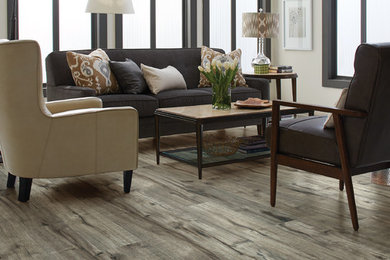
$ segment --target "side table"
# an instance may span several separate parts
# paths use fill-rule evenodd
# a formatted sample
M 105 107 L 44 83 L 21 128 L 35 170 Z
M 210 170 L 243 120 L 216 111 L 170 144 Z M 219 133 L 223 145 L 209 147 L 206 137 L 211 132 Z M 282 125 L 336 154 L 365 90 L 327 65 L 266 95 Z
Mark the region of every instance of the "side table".
M 296 102 L 297 100 L 297 85 L 296 80 L 298 76 L 297 73 L 276 73 L 260 74 L 248 73 L 244 73 L 242 74 L 246 77 L 270 79 L 269 80 L 275 79 L 276 81 L 277 99 L 281 100 L 281 79 L 291 79 L 292 83 L 292 93 L 293 101 Z

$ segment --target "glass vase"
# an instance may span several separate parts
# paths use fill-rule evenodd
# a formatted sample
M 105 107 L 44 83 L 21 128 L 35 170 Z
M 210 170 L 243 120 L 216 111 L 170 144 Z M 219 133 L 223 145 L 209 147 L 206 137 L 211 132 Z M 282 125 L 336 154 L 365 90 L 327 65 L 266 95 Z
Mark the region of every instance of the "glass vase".
M 231 87 L 230 85 L 226 86 L 214 84 L 213 86 L 212 84 L 212 108 L 214 109 L 223 110 L 227 110 L 231 109 Z

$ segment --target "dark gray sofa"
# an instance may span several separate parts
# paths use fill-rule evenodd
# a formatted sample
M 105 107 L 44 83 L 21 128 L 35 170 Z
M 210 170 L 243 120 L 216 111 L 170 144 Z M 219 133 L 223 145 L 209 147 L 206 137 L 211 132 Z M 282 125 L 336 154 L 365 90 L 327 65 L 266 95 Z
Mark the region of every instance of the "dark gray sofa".
M 161 92 L 156 95 L 150 93 L 140 94 L 119 94 L 103 95 L 97 96 L 103 100 L 103 107 L 131 106 L 138 110 L 139 116 L 139 134 L 140 138 L 149 137 L 154 136 L 154 111 L 160 107 L 191 106 L 189 105 L 211 104 L 211 88 L 198 88 L 200 74 L 197 67 L 200 65 L 200 48 L 189 48 L 187 49 L 109 49 L 105 50 L 112 61 L 124 61 L 127 57 L 139 65 L 142 63 L 146 65 L 161 68 L 171 65 L 178 69 L 183 75 L 187 85 L 187 90 L 170 90 Z M 66 51 L 57 51 L 50 53 L 46 59 L 47 83 L 47 97 L 48 101 L 81 97 L 96 96 L 95 90 L 90 88 L 75 86 L 71 73 L 66 60 Z M 237 87 L 232 90 L 232 101 L 243 100 L 249 97 L 256 97 L 265 99 L 269 99 L 269 82 L 263 79 L 245 78 L 249 87 Z M 188 132 L 194 131 L 193 126 L 182 122 L 167 120 L 161 120 L 161 134 L 165 135 Z M 236 126 L 227 122 L 223 125 L 210 125 L 210 128 L 216 129 L 222 127 L 234 127 Z M 82 50 L 77 52 L 87 54 L 93 50 Z M 222 53 L 224 51 L 216 49 Z

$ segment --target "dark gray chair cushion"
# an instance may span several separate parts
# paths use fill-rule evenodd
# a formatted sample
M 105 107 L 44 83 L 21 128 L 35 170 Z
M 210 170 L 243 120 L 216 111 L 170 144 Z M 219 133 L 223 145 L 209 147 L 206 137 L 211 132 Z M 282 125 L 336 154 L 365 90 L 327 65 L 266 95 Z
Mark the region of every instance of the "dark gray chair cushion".
M 110 61 L 110 67 L 116 78 L 118 82 L 119 86 L 123 93 L 128 94 L 137 94 L 149 92 L 149 90 L 144 78 L 141 70 L 136 63 L 129 59 L 126 59 L 126 62 Z
M 188 89 L 186 90 L 169 90 L 158 93 L 156 97 L 159 101 L 159 106 L 162 107 L 188 106 L 206 104 L 211 104 L 211 92 L 208 92 L 201 89 Z
M 336 165 L 340 165 L 340 161 L 334 129 L 324 129 L 323 125 L 326 120 L 327 116 L 314 116 L 308 117 L 294 119 L 282 120 L 280 123 L 280 134 L 279 153 L 281 153 L 304 158 L 325 162 Z M 270 146 L 271 140 L 271 127 L 267 127 L 267 144 Z
M 146 95 L 140 94 L 136 95 L 132 94 L 115 94 L 113 95 L 103 95 L 98 97 L 102 99 L 103 103 L 103 107 L 111 107 L 130 106 L 134 108 L 138 111 L 140 117 L 153 116 L 155 111 L 158 107 L 158 100 L 154 96 L 150 95 Z
M 232 97 L 232 102 L 234 102 L 238 100 L 244 100 L 251 97 L 254 98 L 260 98 L 263 96 L 262 95 L 261 91 L 253 88 L 247 87 L 237 87 L 231 90 Z M 207 91 L 211 96 L 212 91 L 213 90 L 209 87 L 205 88 L 199 88 L 199 90 Z

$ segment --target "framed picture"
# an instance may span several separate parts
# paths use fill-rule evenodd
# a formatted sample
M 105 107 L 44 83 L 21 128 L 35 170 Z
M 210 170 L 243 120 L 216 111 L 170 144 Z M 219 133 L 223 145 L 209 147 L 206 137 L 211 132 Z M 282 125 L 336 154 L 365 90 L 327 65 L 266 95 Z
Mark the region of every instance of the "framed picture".
M 312 50 L 312 0 L 283 0 L 283 29 L 284 27 L 283 36 L 283 48 L 289 50 Z

